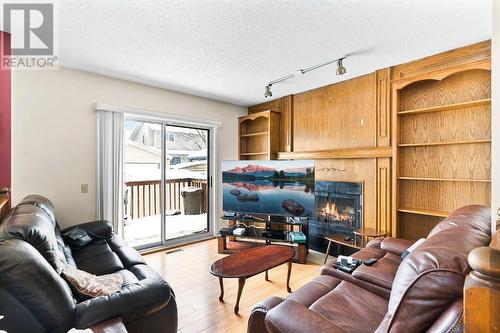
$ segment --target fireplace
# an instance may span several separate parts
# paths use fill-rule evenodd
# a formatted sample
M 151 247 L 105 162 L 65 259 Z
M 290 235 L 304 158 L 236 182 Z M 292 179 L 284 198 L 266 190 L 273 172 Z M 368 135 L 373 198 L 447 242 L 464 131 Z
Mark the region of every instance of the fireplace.
M 310 248 L 322 252 L 326 252 L 326 242 L 323 237 L 328 234 L 338 234 L 347 237 L 353 237 L 353 230 L 362 227 L 362 183 L 327 181 L 317 181 L 315 184 L 315 210 L 316 216 L 315 220 L 310 222 L 309 227 L 309 244 Z

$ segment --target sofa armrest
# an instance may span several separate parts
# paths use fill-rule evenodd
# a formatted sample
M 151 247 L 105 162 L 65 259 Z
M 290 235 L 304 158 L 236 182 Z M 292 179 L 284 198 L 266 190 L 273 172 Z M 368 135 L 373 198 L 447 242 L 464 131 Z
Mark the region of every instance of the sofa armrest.
M 255 305 L 251 312 L 248 323 L 247 333 L 263 333 L 267 332 L 265 324 L 265 317 L 269 310 L 275 307 L 284 301 L 284 299 L 280 297 L 275 296 L 271 296 L 266 299 Z
M 269 311 L 265 319 L 267 331 L 273 333 L 280 333 L 284 332 L 291 333 L 313 332 L 318 333 L 345 333 L 345 330 L 337 326 L 329 320 L 305 306 L 290 300 L 286 300 Z
M 117 292 L 107 296 L 96 297 L 77 304 L 73 325 L 76 328 L 83 329 L 107 320 L 118 317 L 122 318 L 125 323 L 150 313 L 160 310 L 169 304 L 174 298 L 172 291 L 168 283 L 160 278 L 152 277 L 133 284 L 127 285 Z
M 381 249 L 385 251 L 390 252 L 396 255 L 401 256 L 405 250 L 409 248 L 413 243 L 414 242 L 397 238 L 387 237 L 389 238 L 384 238 L 381 243 Z
M 64 233 L 78 227 L 82 229 L 88 233 L 90 237 L 94 238 L 103 239 L 110 239 L 113 234 L 113 227 L 111 223 L 107 221 L 103 220 L 96 220 L 98 221 L 93 221 L 80 224 L 69 227 L 61 231 Z
M 381 243 L 383 239 L 384 238 L 375 238 L 368 242 L 366 246 L 365 247 L 375 248 L 380 249 L 381 247 Z

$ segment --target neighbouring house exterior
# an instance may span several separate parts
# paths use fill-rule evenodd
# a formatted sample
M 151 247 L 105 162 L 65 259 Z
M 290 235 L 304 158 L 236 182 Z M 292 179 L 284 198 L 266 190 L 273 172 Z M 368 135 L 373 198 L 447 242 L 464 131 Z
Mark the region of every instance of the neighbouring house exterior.
M 207 167 L 207 138 L 205 132 L 201 130 L 171 126 L 167 126 L 168 130 L 166 134 L 167 156 L 167 179 L 186 178 L 202 178 L 206 177 Z M 125 166 L 125 181 L 150 180 L 159 180 L 161 176 L 161 127 L 155 124 L 133 122 L 135 126 L 125 140 L 124 154 Z

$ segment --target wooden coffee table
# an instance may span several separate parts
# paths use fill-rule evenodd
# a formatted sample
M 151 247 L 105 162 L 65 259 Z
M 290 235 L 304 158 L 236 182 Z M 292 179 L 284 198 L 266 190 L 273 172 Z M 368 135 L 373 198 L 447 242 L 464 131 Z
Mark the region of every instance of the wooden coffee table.
M 244 285 L 245 285 L 245 279 L 266 271 L 265 280 L 268 281 L 268 270 L 285 263 L 288 265 L 287 280 L 287 291 L 291 293 L 291 289 L 289 285 L 292 262 L 294 255 L 294 249 L 288 246 L 274 245 L 266 245 L 242 251 L 218 260 L 211 265 L 210 272 L 219 278 L 219 282 L 221 290 L 219 301 L 223 301 L 224 292 L 223 283 L 223 278 L 238 278 L 238 291 L 236 303 L 233 313 L 238 314 L 239 308 L 239 303 Z

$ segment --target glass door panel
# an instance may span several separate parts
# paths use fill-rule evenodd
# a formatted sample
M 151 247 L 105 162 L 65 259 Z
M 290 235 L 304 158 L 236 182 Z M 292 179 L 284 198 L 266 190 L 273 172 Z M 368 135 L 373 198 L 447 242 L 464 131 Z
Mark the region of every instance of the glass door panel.
M 171 240 L 208 232 L 209 221 L 208 208 L 208 186 L 209 172 L 208 168 L 209 162 L 208 146 L 209 140 L 209 130 L 189 127 L 165 125 L 165 191 L 166 195 L 165 206 L 165 240 Z
M 161 183 L 162 151 L 162 124 L 126 119 L 124 123 L 124 220 L 123 230 L 124 238 L 130 246 L 142 248 L 162 244 L 161 205 L 162 196 Z

